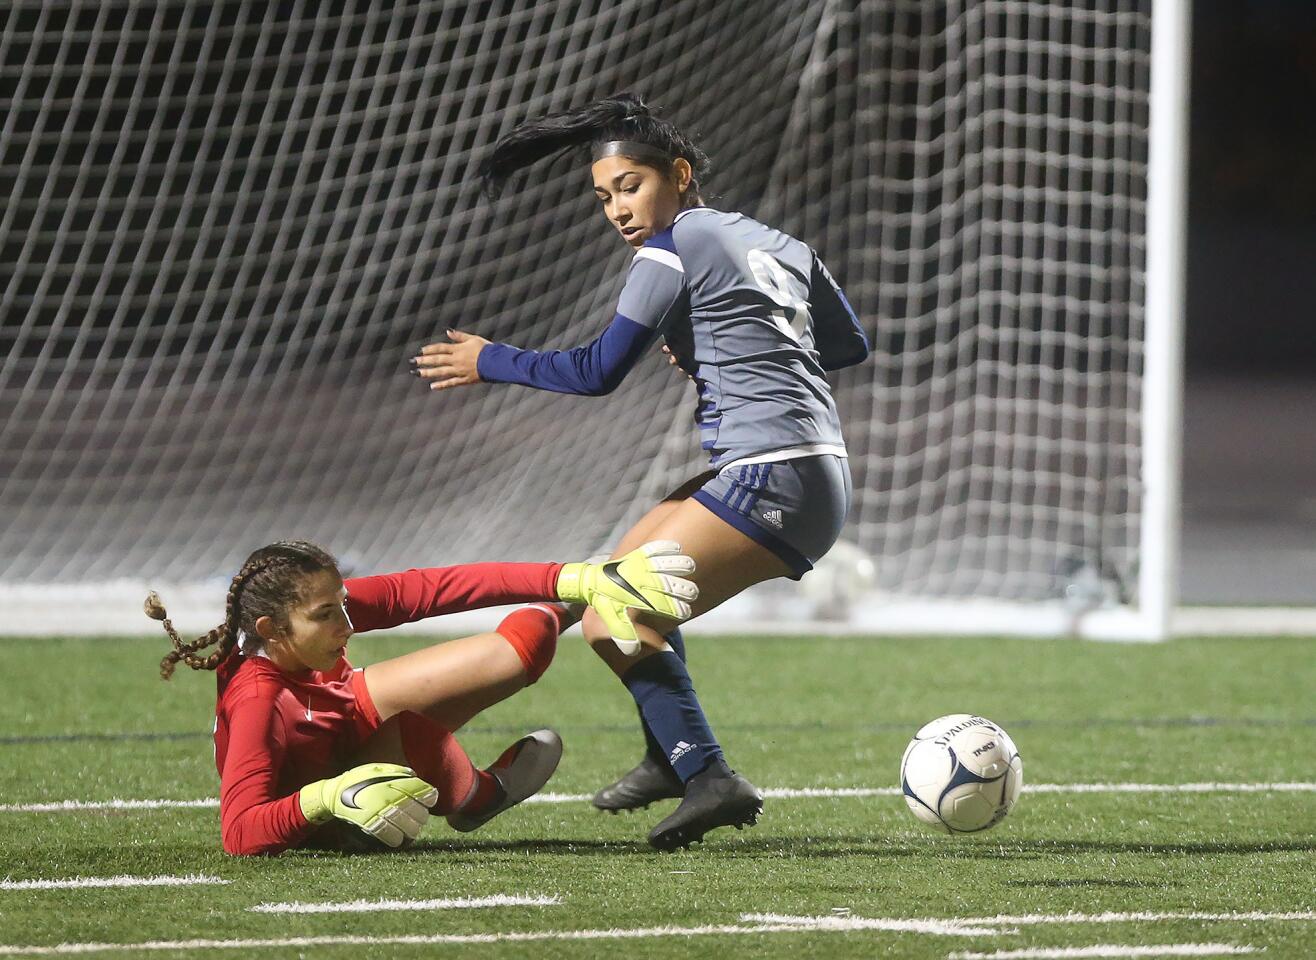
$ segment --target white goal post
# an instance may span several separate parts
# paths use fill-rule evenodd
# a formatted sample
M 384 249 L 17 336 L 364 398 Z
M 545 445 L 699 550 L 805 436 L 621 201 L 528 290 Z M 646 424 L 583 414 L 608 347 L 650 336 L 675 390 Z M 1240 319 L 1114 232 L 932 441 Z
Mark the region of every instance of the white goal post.
M 250 550 L 280 536 L 319 540 L 353 573 L 482 560 L 577 560 L 610 544 L 656 500 L 701 469 L 686 383 L 651 356 L 607 399 L 562 398 L 506 386 L 428 394 L 405 374 L 405 357 L 451 325 L 527 347 L 583 344 L 610 318 L 628 255 L 603 226 L 582 170 L 567 161 L 546 167 L 493 204 L 477 196 L 472 173 L 493 142 L 520 118 L 635 89 L 698 137 L 713 159 L 712 205 L 741 210 L 813 244 L 847 290 L 875 347 L 872 359 L 835 377 L 857 491 L 844 543 L 799 585 L 768 584 L 709 616 L 704 628 L 1059 634 L 1154 641 L 1170 633 L 1177 572 L 1189 6 L 1186 0 L 742 0 L 542 0 L 256 5 L 229 0 L 16 0 L 0 16 L 0 634 L 139 633 L 155 629 L 139 612 L 146 585 L 156 587 L 186 629 L 204 630 L 218 617 L 226 580 Z

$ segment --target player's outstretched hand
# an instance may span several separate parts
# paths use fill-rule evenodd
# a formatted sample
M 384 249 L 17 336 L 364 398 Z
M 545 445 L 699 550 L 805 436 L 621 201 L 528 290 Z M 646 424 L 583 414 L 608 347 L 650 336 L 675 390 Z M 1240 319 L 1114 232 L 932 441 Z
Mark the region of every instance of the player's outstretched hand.
M 638 653 L 640 643 L 630 611 L 650 612 L 679 622 L 691 616 L 690 602 L 698 598 L 698 585 L 681 575 L 695 572 L 695 560 L 682 554 L 679 543 L 669 541 L 652 541 L 616 560 L 564 564 L 557 581 L 558 598 L 567 603 L 580 602 L 589 604 L 602 618 L 618 648 L 628 655 Z
M 430 784 L 418 778 L 411 768 L 390 763 L 372 763 L 355 767 L 334 778 L 314 782 L 302 788 L 299 794 L 301 808 L 309 823 L 324 823 L 336 818 L 352 823 L 364 832 L 390 847 L 396 847 L 416 838 L 428 819 L 429 809 L 438 799 L 438 791 Z
M 429 390 L 441 390 L 481 382 L 478 373 L 478 357 L 481 351 L 490 341 L 462 331 L 449 329 L 447 333 L 450 343 L 438 342 L 423 346 L 418 356 L 409 359 L 408 364 L 413 375 L 428 382 Z
M 683 369 L 679 367 L 679 362 L 677 358 L 672 352 L 668 346 L 664 345 L 661 348 L 661 352 L 665 355 L 667 362 L 670 366 L 677 367 L 680 372 L 685 375 L 687 380 L 694 380 L 693 376 L 686 373 Z

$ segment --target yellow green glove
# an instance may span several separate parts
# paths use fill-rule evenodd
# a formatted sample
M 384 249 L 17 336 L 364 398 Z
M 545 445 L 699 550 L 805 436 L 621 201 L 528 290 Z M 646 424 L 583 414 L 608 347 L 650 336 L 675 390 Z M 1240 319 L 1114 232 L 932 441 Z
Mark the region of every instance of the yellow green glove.
M 698 587 L 693 581 L 672 574 L 689 574 L 695 570 L 695 560 L 682 554 L 678 543 L 670 541 L 653 541 L 615 560 L 564 564 L 557 581 L 558 598 L 567 603 L 587 603 L 601 616 L 613 640 L 624 654 L 633 655 L 639 651 L 640 643 L 630 611 L 650 612 L 675 621 L 686 620 L 691 614 L 690 602 L 698 598 Z
M 390 763 L 373 763 L 355 767 L 334 778 L 314 782 L 302 788 L 298 795 L 302 811 L 309 822 L 319 824 L 337 818 L 351 823 L 389 847 L 396 847 L 416 838 L 428 819 L 429 809 L 438 799 L 438 791 L 430 784 L 418 778 L 410 768 Z

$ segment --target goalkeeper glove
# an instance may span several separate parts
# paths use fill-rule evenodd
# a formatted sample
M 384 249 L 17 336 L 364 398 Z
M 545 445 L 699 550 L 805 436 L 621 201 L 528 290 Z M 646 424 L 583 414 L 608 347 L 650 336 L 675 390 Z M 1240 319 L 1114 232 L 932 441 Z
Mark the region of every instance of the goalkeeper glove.
M 334 778 L 314 782 L 300 789 L 299 798 L 302 811 L 309 823 L 321 824 L 336 818 L 347 821 L 391 848 L 416 838 L 428 819 L 429 809 L 438 799 L 438 791 L 430 784 L 418 778 L 410 768 L 390 763 L 373 763 L 355 767 Z
M 686 620 L 691 614 L 690 601 L 698 598 L 698 586 L 693 582 L 675 574 L 689 574 L 695 570 L 694 560 L 680 553 L 680 544 L 670 541 L 656 541 L 648 543 L 616 560 L 565 564 L 557 579 L 558 598 L 567 603 L 580 602 L 589 604 L 602 618 L 613 640 L 624 654 L 633 655 L 639 651 L 640 642 L 629 610 L 649 612 L 677 621 Z

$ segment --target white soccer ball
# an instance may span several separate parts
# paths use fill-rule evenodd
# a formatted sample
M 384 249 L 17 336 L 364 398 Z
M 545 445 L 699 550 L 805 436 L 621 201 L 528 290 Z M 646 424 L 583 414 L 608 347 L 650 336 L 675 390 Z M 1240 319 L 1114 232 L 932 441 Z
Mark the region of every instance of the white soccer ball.
M 969 714 L 955 714 L 939 718 L 923 726 L 905 750 L 901 763 L 901 784 L 904 798 L 912 813 L 921 820 L 954 834 L 983 831 L 1002 821 L 1017 801 L 1023 784 L 1022 761 L 1013 741 L 1001 727 L 982 717 Z

